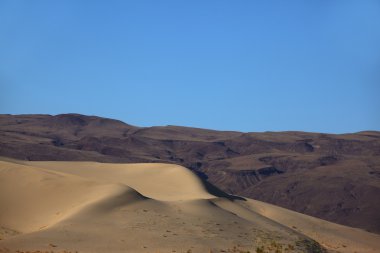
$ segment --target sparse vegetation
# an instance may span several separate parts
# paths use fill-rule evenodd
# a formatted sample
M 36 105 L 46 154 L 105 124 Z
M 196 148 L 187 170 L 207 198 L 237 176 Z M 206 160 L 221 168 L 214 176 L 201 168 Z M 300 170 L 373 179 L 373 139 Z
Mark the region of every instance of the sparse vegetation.
M 262 247 L 257 247 L 256 249 L 256 253 L 264 253 L 264 246 L 260 246 Z
M 307 252 L 308 253 L 326 253 L 326 250 L 323 248 L 322 248 L 320 244 L 314 240 L 310 239 L 302 239 L 304 240 L 297 241 L 296 244 L 298 246 L 303 246 L 306 248 Z
M 45 250 L 20 250 L 12 251 L 8 249 L 0 249 L 0 253 L 32 253 L 78 253 L 78 251 L 73 251 L 63 250 L 59 251 Z
M 242 249 L 240 245 L 224 250 L 222 249 L 217 252 L 240 253 L 291 253 L 296 249 L 294 245 L 290 244 L 282 244 L 272 240 L 272 241 L 268 242 L 264 245 L 257 246 L 255 250 L 252 252 L 248 250 Z M 296 246 L 306 249 L 306 253 L 326 253 L 326 251 L 320 246 L 318 242 L 310 239 L 304 239 L 296 242 Z M 0 253 L 59 253 L 79 253 L 78 251 L 58 250 L 11 250 L 4 248 L 0 249 Z M 187 251 L 182 251 L 180 252 L 193 253 L 192 249 L 188 249 Z M 208 253 L 214 253 L 214 250 L 209 249 Z M 177 252 L 175 249 L 170 252 Z M 144 248 L 148 248 L 145 245 Z M 154 252 L 160 252 L 159 250 Z

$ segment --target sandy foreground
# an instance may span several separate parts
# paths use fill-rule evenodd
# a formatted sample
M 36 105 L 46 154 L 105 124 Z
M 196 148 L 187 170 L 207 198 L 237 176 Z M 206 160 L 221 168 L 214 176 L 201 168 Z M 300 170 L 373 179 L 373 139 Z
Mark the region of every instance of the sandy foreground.
M 116 164 L 89 162 L 27 162 L 1 158 L 0 163 L 0 252 L 242 252 L 277 252 L 320 252 L 312 238 L 331 252 L 348 252 L 353 253 L 380 252 L 380 235 L 332 223 L 258 201 L 249 199 L 229 199 L 216 196 L 208 191 L 200 179 L 187 169 L 180 166 L 168 164 Z

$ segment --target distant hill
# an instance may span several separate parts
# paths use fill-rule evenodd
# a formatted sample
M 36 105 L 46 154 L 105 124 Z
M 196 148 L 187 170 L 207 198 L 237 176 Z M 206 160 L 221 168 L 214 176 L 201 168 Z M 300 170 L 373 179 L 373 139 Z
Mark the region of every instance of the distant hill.
M 247 133 L 211 130 L 174 126 L 143 128 L 129 125 L 117 120 L 74 114 L 52 115 L 0 115 L 0 156 L 36 161 L 46 160 L 117 162 L 156 162 L 175 163 L 188 168 L 226 192 L 263 201 L 327 220 L 346 225 L 365 229 L 371 232 L 380 233 L 380 132 L 372 131 L 338 135 L 332 134 L 297 132 L 275 132 Z

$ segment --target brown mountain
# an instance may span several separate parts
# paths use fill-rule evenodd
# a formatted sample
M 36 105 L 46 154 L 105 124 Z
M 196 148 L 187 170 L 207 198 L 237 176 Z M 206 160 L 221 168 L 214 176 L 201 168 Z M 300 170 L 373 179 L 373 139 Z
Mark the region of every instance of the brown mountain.
M 25 160 L 66 160 L 74 161 L 87 160 L 105 162 L 167 162 L 180 164 L 192 170 L 226 192 L 264 201 L 341 224 L 361 228 L 380 234 L 380 132 L 371 131 L 340 135 L 302 132 L 277 132 L 247 133 L 210 130 L 173 126 L 141 128 L 129 125 L 117 120 L 74 114 L 52 115 L 0 115 L 0 155 Z

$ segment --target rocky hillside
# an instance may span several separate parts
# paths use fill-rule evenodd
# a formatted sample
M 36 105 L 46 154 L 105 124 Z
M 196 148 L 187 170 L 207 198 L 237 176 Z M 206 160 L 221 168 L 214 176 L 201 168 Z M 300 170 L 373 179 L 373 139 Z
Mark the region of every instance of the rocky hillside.
M 230 193 L 264 201 L 331 221 L 380 233 L 380 132 L 372 131 L 338 135 L 317 133 L 293 132 L 279 132 L 247 133 L 210 130 L 173 126 L 140 128 L 116 120 L 75 114 L 53 115 L 0 115 L 0 155 L 25 160 L 87 160 L 105 162 L 169 162 L 182 165 L 194 171 L 221 189 Z

